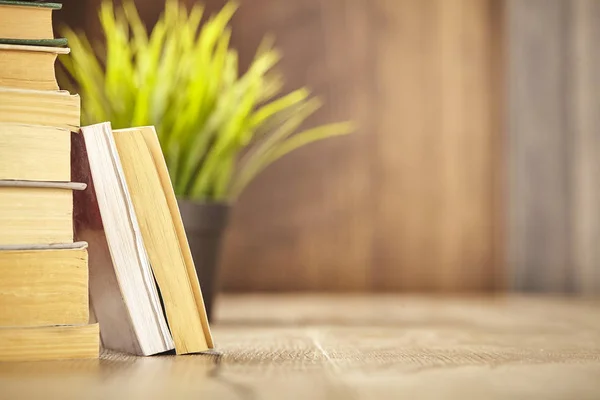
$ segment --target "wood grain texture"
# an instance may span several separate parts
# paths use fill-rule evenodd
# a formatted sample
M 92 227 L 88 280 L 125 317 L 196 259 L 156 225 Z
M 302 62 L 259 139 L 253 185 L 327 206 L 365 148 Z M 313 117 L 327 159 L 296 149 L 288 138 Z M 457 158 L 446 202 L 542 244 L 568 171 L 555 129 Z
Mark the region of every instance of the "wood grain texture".
M 266 170 L 242 197 L 236 206 L 224 253 L 223 283 L 225 288 L 236 290 L 257 289 L 261 290 L 318 289 L 346 290 L 370 288 L 373 284 L 372 257 L 374 199 L 369 195 L 374 189 L 371 154 L 374 148 L 375 122 L 370 106 L 376 104 L 372 43 L 375 35 L 369 19 L 376 11 L 362 1 L 263 1 L 251 4 L 243 2 L 234 22 L 233 44 L 239 49 L 242 64 L 247 65 L 264 33 L 273 31 L 284 54 L 280 67 L 285 77 L 287 90 L 306 84 L 326 101 L 324 107 L 311 119 L 310 124 L 353 118 L 363 128 L 351 136 L 338 140 L 328 140 L 293 153 Z
M 181 399 L 213 398 L 226 399 L 393 399 L 404 398 L 427 399 L 597 399 L 600 389 L 600 323 L 597 317 L 600 301 L 533 297 L 414 297 L 383 295 L 369 297 L 320 295 L 300 296 L 253 296 L 221 297 L 213 327 L 218 352 L 206 355 L 137 357 L 105 352 L 100 360 L 9 364 L 0 362 L 0 398 L 133 398 L 156 399 L 167 397 Z
M 600 232 L 600 214 L 598 210 L 600 174 L 600 147 L 598 137 L 600 125 L 597 112 L 600 101 L 598 92 L 600 57 L 596 44 L 600 34 L 597 26 L 600 15 L 600 4 L 596 1 L 575 1 L 571 2 L 535 0 L 531 1 L 509 1 L 509 49 L 511 55 L 509 69 L 509 139 L 510 143 L 509 162 L 509 264 L 514 277 L 512 287 L 525 290 L 570 291 L 589 293 L 600 293 L 600 254 L 597 243 Z
M 361 129 L 352 136 L 315 145 L 294 152 L 265 171 L 251 186 L 236 206 L 223 260 L 223 284 L 226 290 L 489 290 L 499 284 L 494 264 L 496 219 L 492 173 L 497 168 L 494 150 L 498 102 L 493 101 L 495 82 L 498 76 L 491 61 L 498 61 L 494 46 L 499 43 L 491 29 L 499 28 L 492 1 L 466 0 L 291 1 L 262 0 L 250 7 L 244 1 L 234 22 L 234 43 L 240 50 L 241 60 L 247 63 L 264 32 L 273 32 L 284 55 L 281 66 L 289 88 L 306 84 L 325 99 L 325 107 L 311 123 L 350 118 L 358 122 Z

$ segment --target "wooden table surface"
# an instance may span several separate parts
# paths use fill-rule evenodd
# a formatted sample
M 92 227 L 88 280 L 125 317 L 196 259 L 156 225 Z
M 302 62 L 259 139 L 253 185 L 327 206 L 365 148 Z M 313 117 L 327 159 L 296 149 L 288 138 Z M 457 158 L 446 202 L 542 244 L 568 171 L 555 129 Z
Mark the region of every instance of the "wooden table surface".
M 135 357 L 105 352 L 99 360 L 26 363 L 0 363 L 0 399 L 38 398 L 191 399 L 400 399 L 600 399 L 600 300 L 585 300 L 533 297 L 429 297 L 387 296 L 248 295 L 223 297 L 218 304 L 217 320 L 212 327 L 219 353 L 214 355 Z

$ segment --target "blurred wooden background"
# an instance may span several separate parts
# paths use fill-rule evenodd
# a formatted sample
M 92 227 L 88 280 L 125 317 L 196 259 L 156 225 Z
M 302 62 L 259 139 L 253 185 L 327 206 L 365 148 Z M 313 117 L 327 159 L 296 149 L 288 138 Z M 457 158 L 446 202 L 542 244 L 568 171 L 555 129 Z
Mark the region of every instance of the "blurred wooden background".
M 559 0 L 509 0 L 510 35 L 510 61 L 508 70 L 510 118 L 509 140 L 510 194 L 508 239 L 512 286 L 520 290 L 559 291 L 587 293 L 600 293 L 600 52 L 598 46 L 600 39 L 600 0 L 563 1 Z
M 353 118 L 361 127 L 352 137 L 321 143 L 297 152 L 270 168 L 245 194 L 238 205 L 225 253 L 224 282 L 229 289 L 292 290 L 417 290 L 492 289 L 497 283 L 493 229 L 495 224 L 494 183 L 497 108 L 494 78 L 499 46 L 499 18 L 492 1 L 470 0 L 401 1 L 309 0 L 262 0 L 243 3 L 236 22 L 237 34 L 236 43 L 246 54 L 254 49 L 264 32 L 274 32 L 285 56 L 281 65 L 291 87 L 307 84 L 324 97 L 326 106 L 314 122 Z
M 326 102 L 312 124 L 351 118 L 361 126 L 353 136 L 310 145 L 277 162 L 251 185 L 236 206 L 224 253 L 222 276 L 225 290 L 374 290 L 487 290 L 500 289 L 600 291 L 600 252 L 594 242 L 600 238 L 598 173 L 600 169 L 598 70 L 598 51 L 593 48 L 600 34 L 600 0 L 520 0 L 241 0 L 241 7 L 234 19 L 234 44 L 240 51 L 242 63 L 248 63 L 263 34 L 273 32 L 284 55 L 281 65 L 289 90 L 306 84 Z M 99 0 L 64 0 L 62 20 L 97 33 L 94 6 Z M 163 0 L 139 1 L 140 12 L 151 27 L 162 8 Z M 224 0 L 206 0 L 209 9 L 218 10 Z

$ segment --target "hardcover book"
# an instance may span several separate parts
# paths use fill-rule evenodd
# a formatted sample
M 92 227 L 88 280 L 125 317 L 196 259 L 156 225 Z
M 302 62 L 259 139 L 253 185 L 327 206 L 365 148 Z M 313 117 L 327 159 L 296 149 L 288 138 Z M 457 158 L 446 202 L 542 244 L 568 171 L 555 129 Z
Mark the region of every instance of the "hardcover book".
M 37 42 L 37 44 L 50 43 L 54 40 L 54 36 L 52 24 L 52 15 L 53 11 L 62 9 L 61 4 L 55 3 L 18 1 L 0 0 L 0 40 L 5 39 L 12 40 L 14 39 L 30 41 L 30 44 Z M 60 42 L 67 43 L 63 38 Z M 54 46 L 58 42 L 54 41 Z
M 46 90 L 60 90 L 56 79 L 54 66 L 56 59 L 59 54 L 68 54 L 70 49 L 61 47 L 50 47 L 14 44 L 0 44 L 0 86 L 5 87 L 23 89 Z

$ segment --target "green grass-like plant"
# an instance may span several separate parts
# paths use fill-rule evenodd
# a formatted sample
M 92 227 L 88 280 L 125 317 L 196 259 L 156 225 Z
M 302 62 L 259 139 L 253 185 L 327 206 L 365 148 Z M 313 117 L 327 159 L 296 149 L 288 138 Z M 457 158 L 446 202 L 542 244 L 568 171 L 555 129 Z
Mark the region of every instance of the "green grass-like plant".
M 281 56 L 268 38 L 262 41 L 249 68 L 240 75 L 236 50 L 230 47 L 231 30 L 229 23 L 237 8 L 237 4 L 229 2 L 216 14 L 203 21 L 203 7 L 197 4 L 189 11 L 175 0 L 167 0 L 165 10 L 149 35 L 131 0 L 116 8 L 106 0 L 101 5 L 99 15 L 105 38 L 105 45 L 91 44 L 85 35 L 64 28 L 61 33 L 68 39 L 72 54 L 59 58 L 64 69 L 59 77 L 62 86 L 79 92 L 82 100 L 82 125 L 110 121 L 114 129 L 152 125 L 156 128 L 177 196 L 203 202 L 232 202 L 255 177 L 269 165 L 291 151 L 310 143 L 334 136 L 350 133 L 354 129 L 349 122 L 334 123 L 299 131 L 306 119 L 320 107 L 321 102 L 304 87 L 282 95 L 282 77 L 274 70 Z

